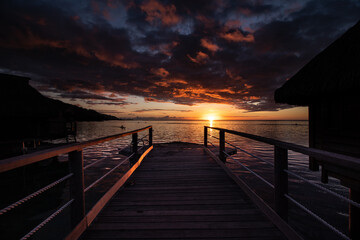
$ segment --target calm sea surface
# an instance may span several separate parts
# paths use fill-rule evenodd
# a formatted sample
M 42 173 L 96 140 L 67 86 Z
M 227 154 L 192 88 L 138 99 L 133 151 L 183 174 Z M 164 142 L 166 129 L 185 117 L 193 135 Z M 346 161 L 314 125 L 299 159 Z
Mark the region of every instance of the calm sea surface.
M 177 141 L 203 144 L 203 126 L 219 127 L 253 134 L 301 145 L 308 146 L 308 121 L 215 121 L 211 123 L 207 121 L 107 121 L 105 122 L 84 122 L 78 123 L 78 141 L 83 141 L 137 129 L 152 125 L 154 130 L 153 135 L 154 143 L 176 142 Z M 342 231 L 346 233 L 348 222 L 347 204 L 299 179 L 289 176 L 289 193 L 305 206 Z M 268 204 L 273 205 L 273 190 L 240 165 L 239 162 L 257 173 L 273 184 L 273 167 L 239 150 L 232 158 L 228 158 L 227 165 L 241 178 L 249 184 Z M 293 227 L 305 235 L 307 239 L 319 239 L 325 237 L 329 239 L 338 239 L 337 235 L 314 220 L 295 206 L 291 205 L 289 221 Z M 329 178 L 329 184 L 322 184 L 320 180 L 321 176 L 320 172 L 313 172 L 308 170 L 308 157 L 301 154 L 289 151 L 289 169 L 315 183 L 347 197 L 348 190 L 340 185 L 336 179 Z M 85 165 L 93 162 L 100 158 L 107 157 L 117 160 L 118 150 L 131 142 L 131 136 L 84 150 Z M 236 136 L 226 134 L 226 140 L 250 153 L 273 163 L 273 146 Z M 208 137 L 214 146 L 219 146 L 216 138 Z M 218 137 L 219 132 L 215 130 L 209 130 L 210 135 Z M 217 153 L 218 149 L 209 144 L 213 152 Z M 149 132 L 139 133 L 139 139 Z M 127 128 L 121 130 L 120 125 Z M 104 171 L 111 168 L 105 167 Z

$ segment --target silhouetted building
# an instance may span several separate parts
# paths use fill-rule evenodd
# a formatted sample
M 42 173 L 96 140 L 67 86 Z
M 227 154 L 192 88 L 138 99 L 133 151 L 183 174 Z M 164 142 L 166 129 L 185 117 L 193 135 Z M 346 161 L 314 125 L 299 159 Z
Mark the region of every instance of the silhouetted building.
M 310 147 L 352 156 L 360 158 L 360 42 L 360 22 L 359 22 L 323 51 L 315 57 L 281 87 L 275 91 L 275 101 L 279 103 L 285 103 L 309 107 L 309 145 Z M 351 198 L 359 202 L 360 200 L 360 175 L 358 172 L 346 171 L 338 167 L 330 166 L 322 166 L 323 176 L 328 174 L 341 180 L 341 183 L 351 189 Z M 353 228 L 360 228 L 360 210 L 356 208 L 352 208 L 352 220 Z M 317 170 L 318 166 L 316 159 L 310 159 L 310 169 Z
M 275 91 L 275 101 L 279 103 L 285 103 L 303 106 L 309 106 L 309 113 L 310 147 L 322 149 L 343 154 L 360 157 L 360 64 L 360 21 L 356 25 L 351 28 L 342 36 L 314 58 L 280 88 Z

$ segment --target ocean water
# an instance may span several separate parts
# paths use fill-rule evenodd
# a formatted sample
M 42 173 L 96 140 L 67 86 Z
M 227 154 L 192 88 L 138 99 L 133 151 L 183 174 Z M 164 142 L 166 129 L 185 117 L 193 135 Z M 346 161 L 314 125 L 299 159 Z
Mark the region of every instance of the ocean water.
M 94 122 L 78 122 L 78 128 L 77 137 L 79 141 L 83 141 L 93 139 L 118 133 L 130 131 L 151 125 L 153 126 L 154 134 L 153 133 L 154 143 L 160 143 L 178 141 L 197 143 L 203 143 L 203 126 L 210 126 L 210 122 L 211 121 L 134 121 L 116 121 Z M 225 128 L 253 134 L 272 138 L 307 146 L 308 144 L 308 121 L 218 121 L 214 120 L 211 124 L 214 127 Z M 126 129 L 121 129 L 120 126 L 126 127 Z
M 152 125 L 153 129 L 153 143 L 178 142 L 187 142 L 203 144 L 203 138 L 204 126 L 210 126 L 224 128 L 271 138 L 304 146 L 308 146 L 308 121 L 189 121 L 134 121 L 79 122 L 77 138 L 79 142 L 133 130 Z M 289 194 L 306 207 L 341 231 L 347 234 L 348 218 L 348 204 L 324 192 L 297 178 L 289 176 Z M 273 190 L 242 166 L 238 162 L 249 168 L 273 184 L 273 167 L 241 151 L 227 159 L 227 164 L 237 175 L 251 186 L 254 191 L 266 201 L 269 205 L 273 207 Z M 290 210 L 289 223 L 308 239 L 318 239 L 326 237 L 328 239 L 338 239 L 338 236 L 292 204 L 290 204 Z M 320 183 L 321 173 L 308 170 L 308 156 L 294 152 L 289 151 L 289 169 L 312 182 L 332 190 L 344 196 L 348 196 L 348 189 L 340 185 L 337 179 L 330 178 L 328 184 Z M 262 158 L 269 162 L 273 162 L 274 146 L 226 133 L 226 140 L 252 154 Z M 84 153 L 85 165 L 90 163 L 108 154 L 111 159 L 111 155 L 116 154 L 118 149 L 123 147 L 131 142 L 131 135 L 115 141 L 85 149 Z M 209 134 L 213 136 L 207 138 L 212 142 L 207 145 L 216 155 L 218 151 L 218 140 L 219 132 L 215 130 L 209 130 Z M 140 139 L 149 132 L 145 131 L 139 134 Z M 121 130 L 120 125 L 127 128 Z

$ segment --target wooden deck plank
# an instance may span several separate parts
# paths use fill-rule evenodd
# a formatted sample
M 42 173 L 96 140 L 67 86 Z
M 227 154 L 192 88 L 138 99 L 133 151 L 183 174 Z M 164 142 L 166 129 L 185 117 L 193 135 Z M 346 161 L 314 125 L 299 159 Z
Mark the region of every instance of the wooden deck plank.
M 274 239 L 283 239 L 281 233 L 276 231 L 273 229 L 262 229 L 235 229 L 231 230 L 227 229 L 192 229 L 170 230 L 138 230 L 112 230 L 114 231 L 106 230 L 89 230 L 86 239 L 124 239 L 122 238 L 135 239 L 141 238 L 144 239 L 150 238 L 157 239 L 171 239 L 175 238 L 179 239 L 186 239 L 190 238 L 194 239 L 198 238 L 213 239 L 224 239 L 230 237 L 240 239 L 245 239 L 258 238 L 263 239 L 266 237 L 278 237 Z
M 153 150 L 130 179 L 125 188 L 118 192 L 100 214 L 83 236 L 83 239 L 284 239 L 283 234 L 260 212 L 235 183 L 205 152 L 199 145 L 191 144 L 161 144 L 155 146 Z

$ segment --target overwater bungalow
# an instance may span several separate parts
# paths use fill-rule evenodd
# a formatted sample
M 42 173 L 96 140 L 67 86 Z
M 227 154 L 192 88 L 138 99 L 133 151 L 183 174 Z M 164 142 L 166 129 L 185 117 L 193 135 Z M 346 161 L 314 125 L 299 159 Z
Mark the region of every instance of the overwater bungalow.
M 360 20 L 338 39 L 316 56 L 291 78 L 280 88 L 275 91 L 275 102 L 303 106 L 308 106 L 309 116 L 309 147 L 360 158 L 360 100 L 359 96 L 360 88 Z M 350 188 L 350 195 L 352 199 L 359 202 L 360 198 L 360 178 L 359 174 L 355 174 L 349 175 L 348 172 L 330 165 L 325 165 L 313 158 L 310 158 L 310 169 L 314 170 L 318 170 L 319 164 L 322 165 L 323 181 L 327 181 L 328 175 L 338 178 L 342 184 Z M 360 216 L 359 209 L 355 208 L 350 208 L 353 227 L 360 227 L 359 222 Z

